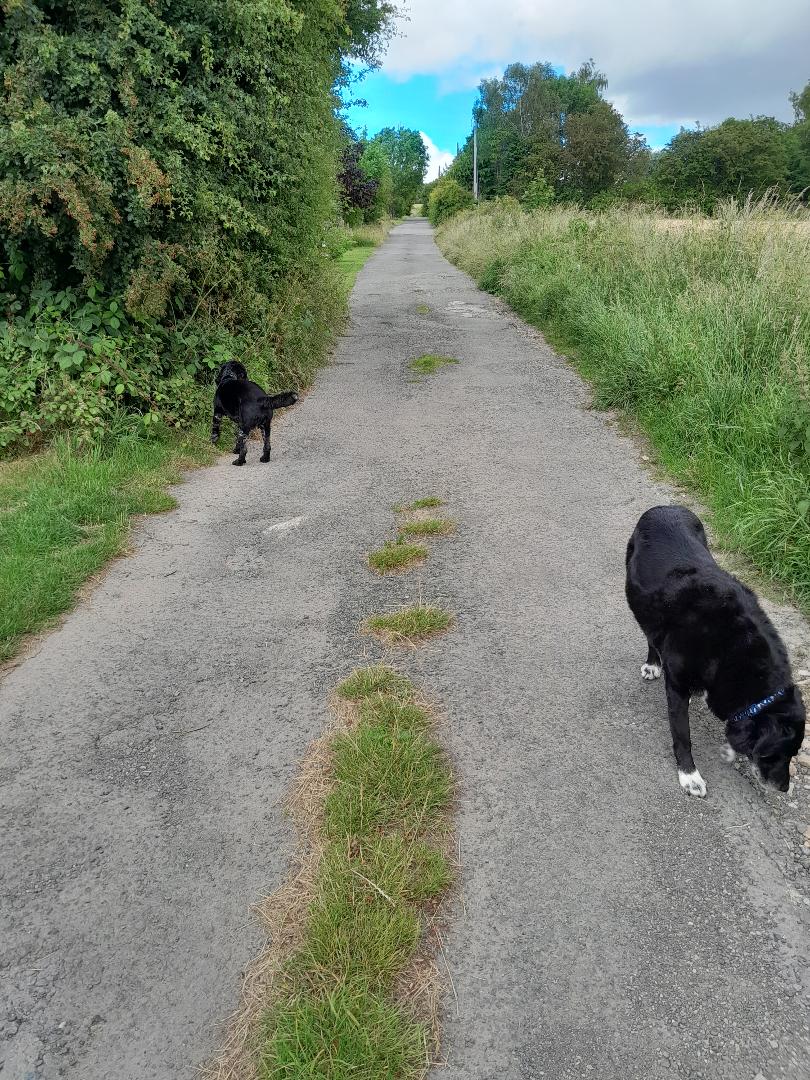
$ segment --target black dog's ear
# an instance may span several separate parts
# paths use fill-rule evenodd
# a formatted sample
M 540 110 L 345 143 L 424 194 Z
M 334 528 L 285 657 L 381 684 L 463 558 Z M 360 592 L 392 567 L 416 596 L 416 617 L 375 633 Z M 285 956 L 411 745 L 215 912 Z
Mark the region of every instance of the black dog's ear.
M 729 745 L 736 753 L 751 757 L 759 732 L 759 727 L 756 723 L 756 718 L 746 718 L 732 726 L 727 724 L 726 736 Z

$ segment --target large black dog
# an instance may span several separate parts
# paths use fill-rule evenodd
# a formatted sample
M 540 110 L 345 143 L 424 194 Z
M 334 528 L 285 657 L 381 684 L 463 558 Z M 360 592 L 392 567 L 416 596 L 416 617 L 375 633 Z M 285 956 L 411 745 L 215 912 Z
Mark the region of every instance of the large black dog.
M 248 435 L 255 428 L 261 428 L 264 436 L 263 451 L 260 460 L 263 464 L 269 461 L 271 448 L 270 439 L 272 418 L 274 409 L 295 405 L 298 396 L 293 392 L 287 392 L 269 397 L 259 385 L 248 380 L 246 368 L 239 362 L 231 361 L 222 365 L 217 374 L 213 410 L 211 441 L 216 444 L 220 435 L 222 417 L 227 416 L 238 426 L 237 438 L 233 452 L 238 455 L 233 464 L 241 467 L 246 461 Z
M 706 784 L 693 762 L 688 711 L 690 695 L 705 690 L 708 707 L 724 722 L 728 744 L 723 755 L 732 762 L 736 752 L 751 758 L 762 779 L 784 792 L 789 788 L 789 762 L 799 749 L 804 735 L 805 711 L 801 696 L 792 682 L 786 649 L 751 590 L 718 566 L 708 548 L 703 524 L 689 509 L 679 506 L 658 506 L 642 514 L 627 547 L 626 599 L 647 639 L 650 651 L 641 672 L 644 679 L 659 678 L 663 669 L 673 743 L 681 787 L 690 795 L 706 796 Z

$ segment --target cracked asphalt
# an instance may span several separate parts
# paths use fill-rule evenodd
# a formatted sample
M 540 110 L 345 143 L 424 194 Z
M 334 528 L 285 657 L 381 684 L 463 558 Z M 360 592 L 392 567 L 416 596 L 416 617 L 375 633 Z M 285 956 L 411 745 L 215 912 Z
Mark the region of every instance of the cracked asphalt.
M 423 597 L 445 603 L 459 618 L 451 634 L 394 657 L 447 712 L 441 733 L 458 775 L 462 895 L 443 939 L 454 991 L 445 996 L 442 1080 L 799 1080 L 810 1077 L 807 853 L 798 842 L 809 819 L 810 790 L 803 774 L 789 798 L 759 791 L 745 769 L 722 764 L 720 726 L 693 704 L 695 759 L 709 786 L 707 801 L 687 800 L 677 785 L 661 685 L 641 682 L 645 645 L 622 596 L 624 547 L 642 510 L 678 496 L 649 475 L 634 443 L 590 406 L 585 385 L 537 335 L 443 259 L 424 220 L 399 225 L 357 278 L 349 328 L 313 391 L 276 423 L 270 466 L 251 443 L 247 467 L 236 471 L 226 457 L 177 488 L 178 509 L 137 524 L 130 554 L 114 564 L 86 601 L 6 675 L 0 687 L 2 882 L 0 988 L 2 1080 L 189 1080 L 220 1043 L 225 1019 L 237 1002 L 239 973 L 261 943 L 249 906 L 283 881 L 294 839 L 280 807 L 307 745 L 327 723 L 327 692 L 352 667 L 381 652 L 356 630 L 366 615 Z M 441 494 L 458 527 L 413 574 L 379 580 L 364 567 L 364 554 L 394 533 L 394 502 Z M 791 609 L 769 605 L 799 663 L 807 663 L 808 627 Z M 459 359 L 433 376 L 414 377 L 407 361 L 430 351 Z

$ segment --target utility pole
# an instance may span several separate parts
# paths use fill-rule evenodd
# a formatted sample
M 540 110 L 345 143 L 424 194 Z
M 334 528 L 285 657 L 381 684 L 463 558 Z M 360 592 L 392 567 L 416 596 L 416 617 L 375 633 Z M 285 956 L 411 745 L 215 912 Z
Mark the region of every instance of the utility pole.
M 473 141 L 473 193 L 474 199 L 477 203 L 479 197 L 478 176 L 478 158 L 477 135 L 477 124 L 474 120 Z

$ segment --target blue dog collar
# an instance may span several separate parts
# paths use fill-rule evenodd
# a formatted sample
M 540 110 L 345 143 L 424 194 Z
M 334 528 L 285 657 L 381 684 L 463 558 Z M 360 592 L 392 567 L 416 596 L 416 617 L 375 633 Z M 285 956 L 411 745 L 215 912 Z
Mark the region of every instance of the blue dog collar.
M 776 701 L 786 696 L 787 692 L 787 688 L 781 688 L 759 702 L 744 709 L 730 717 L 728 723 L 734 723 L 751 719 L 759 714 Z

